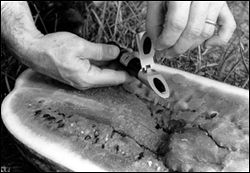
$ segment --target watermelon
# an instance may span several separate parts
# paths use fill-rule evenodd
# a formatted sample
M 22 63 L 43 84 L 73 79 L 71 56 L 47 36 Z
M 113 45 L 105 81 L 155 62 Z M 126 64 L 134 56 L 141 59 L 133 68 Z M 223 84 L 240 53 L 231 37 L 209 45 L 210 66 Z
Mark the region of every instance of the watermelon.
M 26 71 L 17 79 L 15 88 L 5 99 L 2 104 L 1 113 L 3 121 L 8 130 L 16 141 L 21 153 L 32 163 L 44 171 L 132 171 L 143 172 L 148 171 L 152 172 L 185 171 L 249 171 L 249 91 L 198 76 L 186 72 L 159 65 L 154 65 L 154 69 L 163 74 L 169 86 L 171 96 L 167 99 L 162 99 L 138 80 L 122 86 L 109 87 L 79 91 L 31 70 Z

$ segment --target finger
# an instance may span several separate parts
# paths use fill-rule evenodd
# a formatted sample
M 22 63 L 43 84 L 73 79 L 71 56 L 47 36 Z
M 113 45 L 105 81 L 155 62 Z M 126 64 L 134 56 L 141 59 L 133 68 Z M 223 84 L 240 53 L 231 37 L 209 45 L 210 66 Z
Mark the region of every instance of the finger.
M 221 10 L 219 14 L 218 23 L 220 26 L 218 33 L 218 35 L 213 36 L 211 39 L 207 40 L 205 45 L 206 47 L 210 47 L 214 45 L 223 45 L 227 44 L 231 37 L 232 37 L 233 33 L 236 28 L 236 23 L 232 14 L 227 4 L 225 3 Z
M 128 82 L 132 79 L 131 78 L 127 73 L 123 71 L 119 71 L 108 69 L 102 69 L 97 67 L 93 65 L 91 65 L 91 67 L 88 72 L 85 76 L 85 81 L 90 84 L 93 85 L 100 86 L 104 86 L 117 85 Z
M 128 83 L 132 81 L 134 79 L 133 78 L 123 71 L 119 71 L 108 69 L 102 69 L 91 64 L 90 63 L 88 59 L 78 59 L 78 60 L 74 62 L 75 68 L 71 70 L 68 70 L 68 72 L 63 73 L 62 78 L 63 76 L 64 81 L 74 87 L 82 90 L 95 87 L 108 86 L 116 85 L 124 83 Z
M 165 19 L 162 32 L 157 40 L 156 44 L 156 48 L 157 50 L 161 50 L 166 49 L 173 46 L 177 41 L 181 35 L 185 28 L 187 24 L 189 11 L 190 9 L 191 1 L 170 1 L 168 5 L 168 9 Z
M 75 88 L 82 89 L 86 89 L 91 87 L 91 85 L 85 82 L 84 81 L 84 74 L 87 74 L 91 67 L 90 61 L 88 59 L 72 58 L 73 59 L 69 62 L 65 62 L 65 64 L 59 68 L 57 69 L 60 75 L 64 82 L 74 87 Z
M 209 2 L 199 1 L 193 1 L 191 5 L 189 16 L 189 18 L 187 26 L 179 39 L 175 45 L 171 48 L 169 49 L 172 49 L 171 52 L 175 52 L 177 54 L 181 54 L 187 51 L 188 50 L 196 43 L 200 36 L 205 25 L 205 22 L 207 15 L 209 4 Z
M 165 2 L 159 1 L 148 1 L 147 13 L 146 20 L 146 30 L 149 36 L 154 43 L 158 37 L 159 36 L 162 29 L 162 24 L 164 20 L 164 12 L 163 3 Z
M 211 3 L 210 3 L 206 20 L 212 21 L 213 23 L 217 23 L 217 20 L 220 12 L 225 2 L 223 1 L 215 1 Z M 217 27 L 212 24 L 210 24 L 205 22 L 205 25 L 199 39 L 197 41 L 190 49 L 192 50 L 193 49 L 200 45 L 207 40 L 213 36 L 216 28 Z
M 118 47 L 114 45 L 105 44 L 95 43 L 90 42 L 82 39 L 82 43 L 83 47 L 80 52 L 80 55 L 78 56 L 85 58 L 100 61 L 106 61 L 115 59 L 119 55 L 120 51 Z
M 191 50 L 195 48 L 203 43 L 208 39 L 213 36 L 215 30 L 215 26 L 214 25 L 206 24 L 205 25 L 205 26 L 203 30 L 199 39 L 193 43 L 193 45 L 188 49 Z

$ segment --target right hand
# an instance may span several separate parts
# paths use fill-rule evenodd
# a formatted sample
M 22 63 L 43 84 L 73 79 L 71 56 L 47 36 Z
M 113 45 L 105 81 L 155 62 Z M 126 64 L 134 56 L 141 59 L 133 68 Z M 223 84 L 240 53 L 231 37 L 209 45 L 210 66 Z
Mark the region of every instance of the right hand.
M 155 44 L 156 49 L 165 53 L 167 57 L 171 58 L 177 55 L 185 53 L 185 52 L 194 48 L 203 43 L 205 43 L 205 47 L 209 48 L 215 45 L 225 45 L 229 40 L 233 34 L 236 27 L 236 24 L 233 16 L 226 2 L 227 1 L 149 1 L 148 4 L 146 27 L 148 33 Z M 218 34 L 214 34 L 216 28 L 215 23 L 218 27 Z M 210 20 L 210 24 L 206 22 Z
M 32 58 L 29 59 L 31 62 L 30 66 L 35 70 L 51 77 L 74 87 L 81 90 L 97 87 L 122 84 L 122 83 L 130 81 L 131 77 L 127 73 L 123 71 L 117 71 L 106 68 L 102 69 L 94 65 L 93 65 L 92 61 L 107 61 L 115 59 L 119 53 L 119 48 L 115 46 L 111 45 L 101 44 L 96 44 L 83 39 L 73 34 L 66 32 L 57 32 L 59 33 L 54 33 L 43 36 L 33 43 L 30 49 Z

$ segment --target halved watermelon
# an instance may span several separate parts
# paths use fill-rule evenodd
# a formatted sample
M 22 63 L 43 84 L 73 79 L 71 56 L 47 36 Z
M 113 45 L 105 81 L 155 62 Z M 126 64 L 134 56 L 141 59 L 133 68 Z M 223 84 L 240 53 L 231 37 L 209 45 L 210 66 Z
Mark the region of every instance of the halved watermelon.
M 160 71 L 166 79 L 170 88 L 171 94 L 170 98 L 165 100 L 160 98 L 138 81 L 122 86 L 101 88 L 84 91 L 79 91 L 30 70 L 23 73 L 18 79 L 14 90 L 7 96 L 2 105 L 2 120 L 19 145 L 21 152 L 34 164 L 47 171 L 170 171 L 249 171 L 249 91 L 238 88 L 204 78 L 171 68 L 155 65 L 154 69 Z

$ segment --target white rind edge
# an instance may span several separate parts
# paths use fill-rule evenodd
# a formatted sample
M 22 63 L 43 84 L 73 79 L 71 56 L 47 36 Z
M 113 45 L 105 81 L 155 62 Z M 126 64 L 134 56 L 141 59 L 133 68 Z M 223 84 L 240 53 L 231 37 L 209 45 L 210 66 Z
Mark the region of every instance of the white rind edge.
M 18 117 L 14 114 L 10 108 L 10 103 L 12 99 L 16 92 L 16 91 L 23 81 L 20 79 L 18 79 L 15 88 L 4 100 L 1 107 L 1 114 L 3 122 L 11 134 L 22 143 L 30 148 L 36 152 L 56 163 L 70 170 L 77 172 L 105 172 L 108 171 L 98 166 L 89 160 L 83 159 L 81 155 L 75 152 L 71 149 L 70 144 L 64 143 L 57 143 L 54 141 L 49 139 L 44 136 L 38 136 L 30 129 L 22 125 L 22 123 Z M 23 73 L 22 76 L 31 74 L 32 71 L 28 70 Z
M 65 167 L 73 171 L 82 172 L 103 172 L 107 171 L 87 159 L 83 159 L 81 155 L 76 153 L 71 149 L 70 145 L 66 143 L 60 144 L 47 138 L 43 136 L 38 136 L 28 128 L 22 125 L 19 118 L 10 110 L 10 102 L 16 91 L 23 81 L 19 78 L 16 82 L 15 88 L 4 100 L 1 107 L 1 115 L 4 123 L 6 127 L 10 132 L 16 138 L 24 144 L 40 154 L 45 157 L 48 158 L 56 163 Z M 159 72 L 171 74 L 178 74 L 182 75 L 188 79 L 201 84 L 208 87 L 213 87 L 217 89 L 222 92 L 226 92 L 232 94 L 238 95 L 249 100 L 249 91 L 236 87 L 206 78 L 186 72 L 168 67 L 156 64 L 152 67 Z M 32 74 L 32 70 L 27 70 L 20 76 L 27 76 Z
M 171 74 L 178 74 L 182 75 L 188 79 L 190 80 L 198 83 L 201 84 L 206 87 L 212 87 L 217 89 L 222 92 L 240 96 L 244 98 L 249 100 L 249 90 L 247 90 L 237 87 L 224 83 L 207 78 L 200 76 L 187 72 L 176 69 L 169 67 L 157 64 L 153 64 L 152 69 L 156 70 L 157 72 Z

